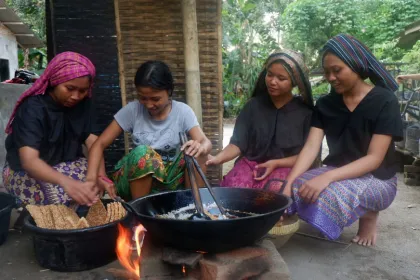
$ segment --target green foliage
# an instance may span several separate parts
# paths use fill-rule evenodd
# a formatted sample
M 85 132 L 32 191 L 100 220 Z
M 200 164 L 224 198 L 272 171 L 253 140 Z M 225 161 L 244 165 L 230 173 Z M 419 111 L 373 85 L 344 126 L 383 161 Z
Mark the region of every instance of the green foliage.
M 248 100 L 248 98 L 244 95 L 238 96 L 233 93 L 227 93 L 225 94 L 224 95 L 224 106 L 225 110 L 224 111 L 224 117 L 226 118 L 235 117 L 238 115 L 240 111 Z
M 290 48 L 302 52 L 310 69 L 320 67 L 319 51 L 328 39 L 340 33 L 349 33 L 364 42 L 381 61 L 390 63 L 401 61 L 410 63 L 402 67 L 403 71 L 409 73 L 419 72 L 420 56 L 420 49 L 419 42 L 410 52 L 396 47 L 398 36 L 405 27 L 416 20 L 420 19 L 420 0 L 283 0 L 225 0 L 223 4 L 222 18 L 224 35 L 223 40 L 223 59 L 224 69 L 223 82 L 225 98 L 230 105 L 226 107 L 227 115 L 233 115 L 238 111 L 238 107 L 249 97 L 264 61 L 271 52 L 282 47 Z M 312 88 L 315 97 L 327 92 L 329 84 L 323 83 Z M 239 104 L 236 108 L 233 104 Z
M 403 73 L 406 74 L 415 74 L 420 73 L 420 41 L 416 41 L 418 42 L 413 46 L 412 50 L 408 51 L 402 58 L 402 62 L 406 63 L 408 64 L 403 66 Z
M 12 8 L 25 24 L 27 24 L 36 35 L 46 44 L 46 37 L 45 0 L 6 0 L 7 5 Z M 46 66 L 46 48 L 36 48 L 34 49 L 30 49 L 29 54 L 29 65 L 28 69 L 37 73 L 40 74 Z M 22 68 L 24 67 L 24 53 L 22 49 L 19 49 L 18 57 L 19 61 L 19 67 Z
M 45 0 L 6 0 L 7 5 L 11 7 L 17 14 L 34 32 L 42 41 L 46 42 L 46 35 L 45 12 Z
M 43 70 L 46 68 L 47 64 L 46 53 L 41 49 L 34 48 L 29 50 L 29 56 L 28 54 L 29 62 L 29 68 L 28 70 L 32 71 L 38 74 L 42 74 Z M 18 56 L 19 66 L 23 68 L 24 62 L 24 52 L 21 48 L 18 52 Z
M 297 0 L 289 5 L 283 14 L 284 43 L 288 47 L 304 52 L 306 56 L 306 61 L 309 66 L 313 66 L 317 61 L 316 59 L 319 51 L 328 39 L 340 33 L 347 33 L 352 35 L 364 42 L 367 46 L 378 51 L 379 58 L 391 61 L 400 60 L 404 52 L 395 48 L 395 39 L 405 26 L 420 18 L 420 1 L 416 0 L 372 0 L 368 1 L 362 0 Z
M 321 95 L 324 95 L 328 93 L 329 91 L 329 83 L 327 82 L 323 82 L 316 86 L 312 87 L 312 91 L 313 97 L 314 99 L 318 99 Z
M 222 20 L 223 26 L 223 61 L 224 71 L 223 78 L 224 96 L 229 104 L 238 104 L 239 107 L 231 105 L 226 106 L 226 115 L 234 116 L 250 96 L 262 67 L 265 60 L 274 50 L 279 49 L 280 31 L 280 23 L 279 19 L 281 13 L 290 1 L 286 0 L 228 0 L 223 2 Z M 240 102 L 229 102 L 231 98 L 238 99 Z

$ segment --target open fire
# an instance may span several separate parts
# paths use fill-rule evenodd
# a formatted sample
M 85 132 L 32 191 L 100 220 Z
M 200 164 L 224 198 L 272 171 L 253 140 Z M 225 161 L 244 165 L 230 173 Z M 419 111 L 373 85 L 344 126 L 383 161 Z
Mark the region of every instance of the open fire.
M 117 241 L 116 253 L 121 264 L 131 275 L 136 275 L 138 280 L 140 277 L 140 266 L 141 250 L 143 243 L 145 235 L 146 230 L 141 224 L 136 227 L 134 233 L 136 249 L 135 256 L 133 256 L 133 251 L 131 250 L 132 236 L 130 229 L 126 229 L 120 224 L 118 225 L 119 235 Z
M 163 246 L 157 246 L 150 243 L 144 248 L 142 257 L 142 248 L 145 236 L 146 230 L 141 224 L 134 228 L 134 236 L 132 230 L 119 225 L 119 235 L 117 241 L 116 251 L 119 261 L 125 269 L 118 269 L 112 268 L 107 270 L 119 279 L 138 280 L 142 276 L 146 278 L 161 279 L 186 279 L 184 278 L 205 280 L 218 279 L 248 279 L 253 276 L 256 279 L 290 279 L 288 270 L 286 265 L 272 242 L 265 240 L 260 244 L 251 245 L 223 253 L 215 254 L 209 254 L 205 252 L 189 252 Z M 133 236 L 135 240 L 133 243 Z

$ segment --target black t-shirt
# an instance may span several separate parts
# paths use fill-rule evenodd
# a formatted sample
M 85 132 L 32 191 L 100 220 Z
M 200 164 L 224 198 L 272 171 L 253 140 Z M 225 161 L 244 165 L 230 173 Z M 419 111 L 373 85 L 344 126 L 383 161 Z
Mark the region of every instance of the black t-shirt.
M 85 99 L 74 107 L 68 108 L 61 106 L 54 102 L 51 96 L 47 94 L 28 97 L 19 107 L 16 113 L 12 126 L 13 132 L 6 137 L 6 148 L 7 152 L 6 159 L 11 169 L 17 171 L 22 170 L 18 150 L 24 146 L 28 146 L 39 151 L 41 159 L 52 166 L 65 161 L 72 161 L 82 156 L 82 145 L 90 134 L 98 134 L 94 119 L 95 114 L 90 99 Z
M 337 167 L 343 166 L 361 158 L 367 155 L 368 150 L 373 134 L 389 135 L 392 136 L 394 141 L 401 141 L 403 137 L 403 130 L 398 100 L 392 92 L 386 89 L 377 86 L 373 88 L 359 104 L 352 113 L 350 112 L 344 102 L 342 95 L 331 93 L 319 99 L 316 104 L 312 120 L 312 126 L 323 129 L 326 136 L 329 149 L 329 154 L 324 161 L 324 164 Z M 396 174 L 397 168 L 395 158 L 395 147 L 392 142 L 382 163 L 379 168 L 371 173 L 379 179 L 385 180 L 391 178 Z
M 271 159 L 279 159 L 296 155 L 300 152 L 306 140 L 310 128 L 312 111 L 310 107 L 303 102 L 300 97 L 295 97 L 281 108 L 277 109 L 268 96 L 259 96 L 251 99 L 244 107 L 240 113 L 236 121 L 233 134 L 230 143 L 236 145 L 241 151 L 241 156 L 245 156 L 248 160 L 260 162 L 264 162 Z

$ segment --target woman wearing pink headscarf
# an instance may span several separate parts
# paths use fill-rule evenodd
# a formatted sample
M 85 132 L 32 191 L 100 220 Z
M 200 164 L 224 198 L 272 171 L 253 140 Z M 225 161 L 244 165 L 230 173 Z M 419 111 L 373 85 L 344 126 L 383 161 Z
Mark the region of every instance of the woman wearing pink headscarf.
M 98 180 L 98 185 L 90 188 L 84 183 L 87 167 L 87 161 L 82 152 L 82 144 L 89 149 L 97 138 L 95 134 L 99 133 L 95 125 L 91 100 L 93 80 L 95 76 L 95 68 L 89 59 L 77 53 L 71 52 L 64 52 L 52 59 L 41 78 L 19 98 L 6 128 L 6 148 L 7 152 L 6 161 L 3 171 L 3 179 L 6 190 L 19 198 L 25 204 L 69 204 L 73 201 L 79 204 L 90 205 L 98 199 L 98 193 L 105 189 L 113 194 L 113 185 L 107 183 L 103 180 Z M 103 163 L 100 174 L 106 176 Z

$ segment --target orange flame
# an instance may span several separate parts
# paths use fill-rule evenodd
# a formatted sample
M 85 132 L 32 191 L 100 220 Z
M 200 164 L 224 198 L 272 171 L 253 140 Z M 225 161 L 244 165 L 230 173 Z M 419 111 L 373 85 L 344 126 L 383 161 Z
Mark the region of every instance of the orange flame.
M 187 272 L 186 274 L 186 268 L 184 264 L 182 267 L 182 270 L 183 276 L 186 276 Z
M 135 230 L 135 237 L 137 253 L 137 256 L 133 258 L 131 250 L 131 234 L 130 230 L 125 228 L 120 224 L 118 224 L 119 235 L 117 241 L 117 245 L 116 252 L 119 260 L 122 265 L 131 273 L 139 277 L 140 277 L 140 265 L 141 247 L 142 247 L 146 229 L 141 225 L 137 226 Z

